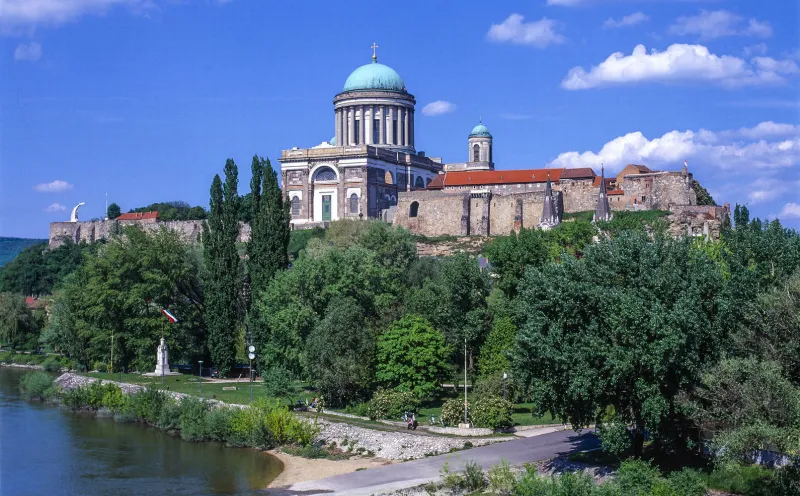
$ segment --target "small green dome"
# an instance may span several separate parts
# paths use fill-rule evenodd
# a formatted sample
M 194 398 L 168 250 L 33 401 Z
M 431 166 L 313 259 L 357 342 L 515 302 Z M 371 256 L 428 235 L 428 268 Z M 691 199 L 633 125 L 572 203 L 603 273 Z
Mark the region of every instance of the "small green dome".
M 347 79 L 344 86 L 343 91 L 371 90 L 406 91 L 405 85 L 399 74 L 391 68 L 385 65 L 377 63 L 377 59 L 375 57 L 372 63 L 359 67 L 352 72 Z
M 334 136 L 329 140 L 329 144 L 333 146 L 336 146 L 336 137 Z
M 492 136 L 487 127 L 481 122 L 473 128 L 469 136 L 471 137 L 476 136 L 481 136 L 490 137 Z

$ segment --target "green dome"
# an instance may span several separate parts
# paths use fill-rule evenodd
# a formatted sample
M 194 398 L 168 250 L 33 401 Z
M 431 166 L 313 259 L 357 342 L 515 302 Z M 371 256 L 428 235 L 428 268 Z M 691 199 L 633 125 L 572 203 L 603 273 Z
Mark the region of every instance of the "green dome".
M 359 67 L 352 72 L 347 79 L 344 86 L 343 91 L 371 90 L 406 91 L 405 85 L 399 74 L 391 68 L 385 65 L 377 63 L 377 59 L 373 59 L 373 62 Z
M 336 146 L 336 137 L 334 136 L 329 140 L 329 144 L 333 146 Z
M 481 136 L 490 137 L 492 136 L 487 127 L 481 123 L 480 123 L 474 127 L 471 132 L 469 136 L 471 137 L 474 136 Z

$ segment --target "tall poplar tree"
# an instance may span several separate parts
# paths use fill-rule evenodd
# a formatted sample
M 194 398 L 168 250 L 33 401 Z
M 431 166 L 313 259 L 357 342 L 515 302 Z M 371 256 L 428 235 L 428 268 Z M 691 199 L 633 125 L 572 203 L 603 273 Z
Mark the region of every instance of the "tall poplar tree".
M 240 199 L 238 193 L 238 169 L 233 159 L 228 159 L 224 170 L 226 178 L 224 186 L 219 175 L 215 175 L 211 188 L 210 209 L 207 222 L 203 224 L 203 237 L 204 253 L 207 276 L 205 282 L 205 306 L 204 317 L 208 334 L 208 345 L 212 360 L 219 370 L 221 375 L 226 375 L 234 365 L 236 352 L 237 322 L 237 299 L 239 294 L 238 267 L 239 259 L 236 248 L 236 241 L 239 231 L 238 219 Z

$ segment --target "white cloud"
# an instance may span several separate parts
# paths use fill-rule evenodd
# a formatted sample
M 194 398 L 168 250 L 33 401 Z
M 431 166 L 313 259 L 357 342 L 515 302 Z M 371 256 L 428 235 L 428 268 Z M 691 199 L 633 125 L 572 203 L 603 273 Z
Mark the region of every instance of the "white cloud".
M 741 130 L 714 132 L 701 129 L 697 131 L 669 131 L 660 137 L 649 139 L 638 131 L 617 137 L 603 145 L 599 151 L 571 151 L 560 154 L 550 165 L 557 167 L 596 167 L 602 162 L 612 171 L 621 170 L 627 163 L 642 163 L 649 166 L 678 169 L 684 160 L 688 160 L 691 168 L 693 164 L 707 165 L 723 170 L 737 169 L 741 170 L 760 169 L 785 169 L 800 165 L 800 136 L 796 135 L 788 138 L 768 141 L 763 139 L 756 140 L 743 137 Z M 759 125 L 750 129 L 759 129 Z
M 777 216 L 784 219 L 789 218 L 800 218 L 800 204 L 793 202 L 789 202 L 784 205 L 781 211 Z
M 531 45 L 539 48 L 543 48 L 551 44 L 557 44 L 562 43 L 566 40 L 562 35 L 556 32 L 558 25 L 557 21 L 543 17 L 540 21 L 524 22 L 524 16 L 515 13 L 512 14 L 500 24 L 492 24 L 487 34 L 489 40 L 500 43 L 509 42 L 516 44 Z
M 742 128 L 738 130 L 738 134 L 743 137 L 750 139 L 759 139 L 771 136 L 792 136 L 790 135 L 800 136 L 800 125 L 781 123 L 776 123 L 772 121 L 765 121 L 751 128 Z
M 772 35 L 771 25 L 765 21 L 759 21 L 753 18 L 749 19 L 747 27 L 741 27 L 742 17 L 732 12 L 724 10 L 712 11 L 701 10 L 698 15 L 679 17 L 669 29 L 670 34 L 686 36 L 691 35 L 698 36 L 703 39 L 712 39 L 727 36 L 741 35 L 745 36 L 768 37 Z
M 762 42 L 744 47 L 743 52 L 744 56 L 749 57 L 756 55 L 765 55 L 767 51 L 767 44 Z
M 52 204 L 45 208 L 45 211 L 50 213 L 57 212 L 61 212 L 66 210 L 65 206 L 59 203 L 52 203 Z
M 635 47 L 631 55 L 627 56 L 620 52 L 613 53 L 604 61 L 587 71 L 581 67 L 575 67 L 570 70 L 561 84 L 564 89 L 577 90 L 617 84 L 648 82 L 706 82 L 731 87 L 751 85 L 785 83 L 785 75 L 796 74 L 800 71 L 796 62 L 789 60 L 777 60 L 767 57 L 756 57 L 749 63 L 743 59 L 734 56 L 713 54 L 704 45 L 672 44 L 664 51 L 652 50 L 649 54 L 643 44 Z
M 65 181 L 61 180 L 55 180 L 48 183 L 41 183 L 34 186 L 33 189 L 38 192 L 52 193 L 53 192 L 62 192 L 73 188 L 73 185 Z
M 788 191 L 787 183 L 773 178 L 759 177 L 750 185 L 747 197 L 750 204 L 754 205 L 770 201 L 778 198 Z
M 152 9 L 155 5 L 155 0 L 2 0 L 2 16 L 0 16 L 0 24 L 7 26 L 18 26 L 44 24 L 57 25 L 72 21 L 86 15 L 103 15 L 114 7 L 123 6 L 130 9 L 142 11 Z
M 615 28 L 634 25 L 647 21 L 651 18 L 645 14 L 641 12 L 637 12 L 632 14 L 625 16 L 618 20 L 611 18 L 607 19 L 604 24 L 604 27 L 609 28 Z
M 450 102 L 441 100 L 438 100 L 425 105 L 421 112 L 427 116 L 436 116 L 445 114 L 450 113 L 455 111 L 457 107 L 456 105 Z
M 14 54 L 14 59 L 18 61 L 37 61 L 41 58 L 42 52 L 41 44 L 37 42 L 32 42 L 27 44 L 21 42 L 16 48 Z

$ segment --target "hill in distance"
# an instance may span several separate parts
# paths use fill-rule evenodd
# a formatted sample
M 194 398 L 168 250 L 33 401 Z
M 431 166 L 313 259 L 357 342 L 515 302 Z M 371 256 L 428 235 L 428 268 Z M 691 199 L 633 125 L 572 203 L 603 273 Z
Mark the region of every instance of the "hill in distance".
M 22 238 L 0 237 L 0 267 L 1 267 L 15 258 L 19 252 L 30 246 L 40 243 L 46 243 L 48 239 L 34 239 Z

